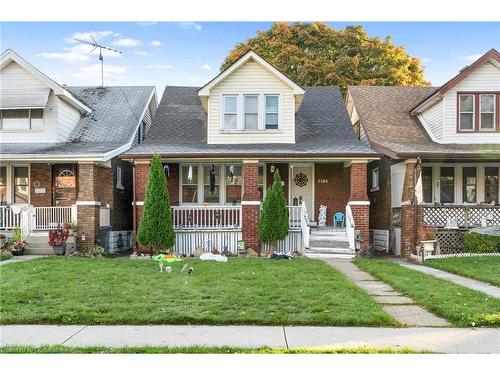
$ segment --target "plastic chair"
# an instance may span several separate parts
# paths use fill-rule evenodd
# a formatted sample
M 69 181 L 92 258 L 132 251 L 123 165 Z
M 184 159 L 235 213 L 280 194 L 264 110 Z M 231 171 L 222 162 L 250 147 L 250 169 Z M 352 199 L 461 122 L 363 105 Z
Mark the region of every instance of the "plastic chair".
M 341 212 L 336 212 L 333 216 L 333 225 L 335 230 L 338 222 L 339 224 L 340 222 L 340 227 L 342 227 L 342 229 L 345 225 L 345 215 Z

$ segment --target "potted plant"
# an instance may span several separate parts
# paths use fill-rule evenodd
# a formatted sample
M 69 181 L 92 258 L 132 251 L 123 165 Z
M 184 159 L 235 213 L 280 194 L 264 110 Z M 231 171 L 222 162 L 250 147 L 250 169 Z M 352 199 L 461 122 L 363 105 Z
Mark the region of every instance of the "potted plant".
M 20 227 L 15 227 L 13 230 L 12 240 L 12 244 L 10 248 L 10 251 L 13 256 L 18 256 L 23 255 L 25 251 L 27 248 L 27 244 L 26 242 L 22 240 L 22 235 Z
M 49 239 L 48 244 L 53 247 L 54 255 L 64 255 L 66 248 L 66 242 L 69 236 L 69 231 L 67 227 L 60 224 L 59 223 L 57 229 L 49 230 Z
M 431 256 L 435 248 L 436 241 L 437 243 L 435 230 L 431 228 L 422 226 L 419 230 L 420 240 L 421 244 L 423 245 L 423 249 L 425 256 Z

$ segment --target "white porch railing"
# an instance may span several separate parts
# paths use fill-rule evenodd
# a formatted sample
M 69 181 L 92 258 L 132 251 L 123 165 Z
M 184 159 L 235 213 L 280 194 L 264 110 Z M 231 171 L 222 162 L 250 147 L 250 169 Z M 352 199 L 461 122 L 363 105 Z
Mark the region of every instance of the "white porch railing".
M 292 229 L 300 229 L 301 227 L 301 211 L 302 207 L 300 206 L 287 206 L 289 211 L 289 228 Z
M 174 206 L 171 207 L 174 229 L 237 229 L 241 228 L 242 218 L 242 211 L 241 206 Z
M 352 212 L 351 206 L 347 204 L 346 208 L 345 221 L 347 240 L 348 238 L 349 246 L 350 250 L 355 251 L 355 225 L 354 218 Z
M 304 247 L 305 248 L 309 248 L 309 244 L 310 230 L 308 214 L 307 209 L 305 202 L 302 202 L 300 218 L 300 226 L 302 234 L 302 239 Z
M 21 225 L 21 216 L 18 212 L 18 214 L 14 214 L 11 207 L 9 206 L 0 206 L 0 230 L 9 230 Z
M 106 227 L 110 226 L 110 208 L 108 207 L 100 207 L 99 212 L 99 226 L 102 227 Z
M 438 206 L 427 206 L 423 205 L 423 220 L 425 224 L 437 227 L 454 227 L 467 228 L 481 225 L 483 219 L 487 226 L 500 225 L 500 206 L 482 205 L 460 205 Z
M 55 229 L 60 224 L 70 224 L 75 221 L 76 214 L 75 216 L 76 207 L 72 206 L 58 206 L 56 207 L 34 207 L 34 230 L 46 230 Z

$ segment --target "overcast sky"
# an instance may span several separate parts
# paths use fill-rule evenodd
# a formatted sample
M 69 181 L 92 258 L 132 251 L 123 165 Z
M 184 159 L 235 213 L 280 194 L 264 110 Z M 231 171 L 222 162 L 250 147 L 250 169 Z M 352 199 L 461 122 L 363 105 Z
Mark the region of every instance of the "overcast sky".
M 75 42 L 74 38 L 87 39 L 90 32 L 102 43 L 122 51 L 122 54 L 107 53 L 105 57 L 105 85 L 156 85 L 160 94 L 164 85 L 201 86 L 216 75 L 224 58 L 235 44 L 255 35 L 257 30 L 267 30 L 271 24 L 266 22 L 190 22 L 176 23 L 168 22 L 154 23 L 150 22 L 138 23 L 120 22 L 98 23 L 71 23 L 56 22 L 52 23 L 1 23 L 1 50 L 12 48 L 57 82 L 72 85 L 100 85 L 100 67 L 97 55 L 90 54 L 88 47 Z M 425 78 L 434 85 L 440 85 L 453 76 L 463 67 L 491 48 L 500 49 L 500 23 L 403 23 L 380 22 L 366 23 L 333 22 L 328 25 L 341 29 L 350 24 L 362 24 L 371 36 L 385 37 L 390 35 L 395 44 L 405 46 L 410 54 L 420 58 L 425 68 Z

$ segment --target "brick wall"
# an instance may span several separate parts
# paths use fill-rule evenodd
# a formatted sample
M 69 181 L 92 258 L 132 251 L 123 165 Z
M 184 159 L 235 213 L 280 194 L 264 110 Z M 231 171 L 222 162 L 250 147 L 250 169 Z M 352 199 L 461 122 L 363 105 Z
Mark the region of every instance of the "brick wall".
M 260 253 L 260 241 L 258 235 L 258 226 L 260 214 L 260 205 L 251 204 L 247 205 L 242 204 L 242 239 L 244 240 L 246 249 L 252 249 L 255 253 Z M 253 163 L 243 163 L 243 194 L 242 201 L 259 201 L 258 180 L 258 162 Z
M 31 204 L 37 207 L 44 207 L 52 205 L 52 166 L 46 163 L 39 163 L 35 164 L 30 164 L 30 183 L 31 187 L 30 196 L 30 200 Z M 35 193 L 35 189 L 33 186 L 33 182 L 38 181 L 40 182 L 40 188 L 45 188 L 45 193 Z
M 342 163 L 321 163 L 315 165 L 315 217 L 318 216 L 320 205 L 327 205 L 327 225 L 332 225 L 332 217 L 334 213 L 339 212 L 345 213 L 345 208 L 349 199 L 350 191 L 350 181 L 349 170 L 345 168 Z M 318 180 L 328 180 L 328 183 L 318 183 Z
M 95 195 L 96 199 L 95 200 L 99 201 L 104 208 L 109 204 L 112 209 L 113 203 L 113 191 L 115 187 L 115 172 L 116 166 L 112 162 L 112 167 L 108 168 L 97 166 L 97 187 Z
M 78 205 L 77 212 L 78 229 L 77 242 L 77 247 L 79 248 L 93 245 L 98 242 L 99 236 L 99 206 L 95 205 Z M 78 165 L 78 201 L 97 201 L 100 187 L 98 179 L 100 167 L 92 163 Z
M 361 255 L 370 255 L 370 248 L 369 225 L 370 206 L 366 205 L 352 205 L 351 208 L 353 216 L 355 223 L 355 230 L 360 232 L 361 237 L 360 246 L 360 251 Z
M 279 171 L 281 178 L 284 183 L 283 188 L 285 196 L 286 202 L 288 202 L 289 196 L 288 197 L 289 189 L 288 187 L 289 183 L 289 168 L 288 163 L 267 163 L 265 169 L 266 167 L 266 186 L 267 184 L 266 191 L 271 185 L 272 187 L 274 176 L 274 172 L 271 172 L 271 166 L 274 165 Z
M 352 163 L 350 169 L 350 194 L 349 201 L 368 201 L 367 188 L 367 163 Z M 356 204 L 351 206 L 353 217 L 355 224 L 355 230 L 360 232 L 361 237 L 360 248 L 360 253 L 363 255 L 369 255 L 371 251 L 370 247 L 369 232 L 369 225 L 370 205 L 362 205 Z
M 417 239 L 416 237 L 415 206 L 413 205 L 415 180 L 415 167 L 416 161 L 408 160 L 405 166 L 405 175 L 402 195 L 401 216 L 401 257 L 408 258 L 415 248 Z
M 349 201 L 368 201 L 367 188 L 367 163 L 352 163 L 350 169 L 350 194 Z
M 391 202 L 391 161 L 389 157 L 384 157 L 380 160 L 374 161 L 368 164 L 368 170 L 367 179 L 369 190 L 368 194 L 370 202 L 370 229 L 388 229 L 392 221 Z M 379 167 L 379 190 L 375 191 L 372 190 L 372 173 L 373 169 Z

